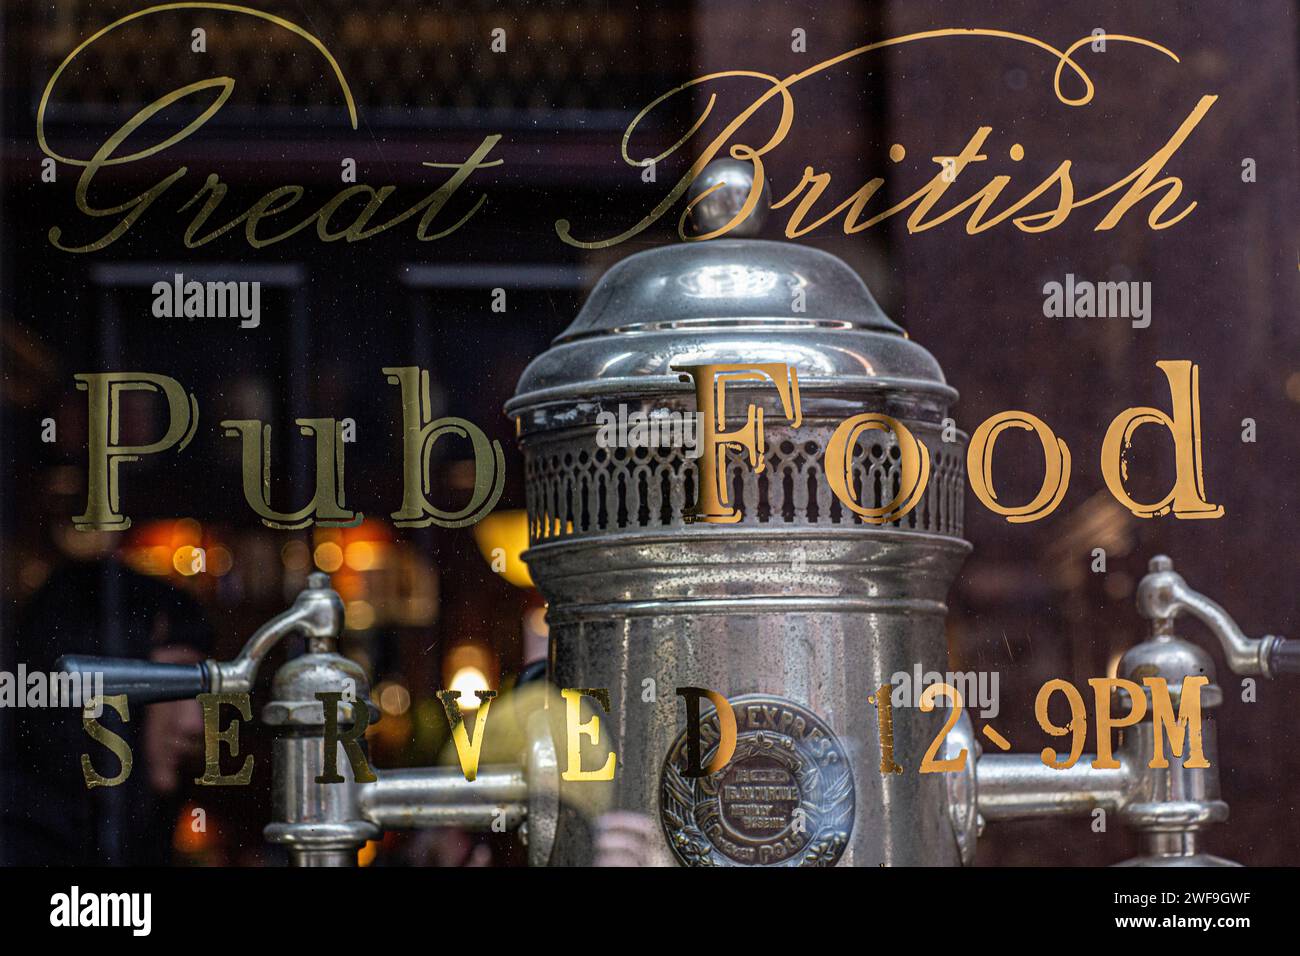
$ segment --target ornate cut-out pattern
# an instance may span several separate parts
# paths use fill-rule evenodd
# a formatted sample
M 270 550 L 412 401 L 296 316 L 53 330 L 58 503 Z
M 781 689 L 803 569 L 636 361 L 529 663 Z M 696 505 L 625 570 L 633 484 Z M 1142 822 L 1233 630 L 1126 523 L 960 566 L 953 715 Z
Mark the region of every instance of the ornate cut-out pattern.
M 575 442 L 570 434 L 564 442 L 533 441 L 526 450 L 526 491 L 531 543 L 629 530 L 679 528 L 689 523 L 688 509 L 696 499 L 697 465 L 681 448 L 600 448 L 589 434 L 583 437 L 591 444 Z M 732 501 L 742 513 L 741 525 L 837 526 L 867 523 L 837 499 L 826 480 L 822 460 L 823 441 L 809 440 L 805 429 L 797 438 L 769 430 L 765 469 L 757 474 L 742 455 L 730 454 L 728 470 L 733 490 Z M 931 457 L 931 474 L 923 499 L 910 513 L 883 527 L 961 537 L 963 524 L 964 445 L 944 442 L 926 435 Z M 854 449 L 853 472 L 859 503 L 878 508 L 898 494 L 898 448 L 879 431 L 862 435 Z

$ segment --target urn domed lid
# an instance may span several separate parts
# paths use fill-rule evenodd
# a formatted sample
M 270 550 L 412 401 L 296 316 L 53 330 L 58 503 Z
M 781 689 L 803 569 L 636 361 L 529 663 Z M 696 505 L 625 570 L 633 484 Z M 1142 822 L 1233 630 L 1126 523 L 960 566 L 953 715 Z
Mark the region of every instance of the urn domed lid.
M 523 373 L 507 414 L 540 402 L 689 388 L 670 367 L 683 365 L 778 362 L 796 367 L 801 388 L 898 388 L 954 397 L 936 360 L 884 313 L 859 275 L 837 256 L 805 245 L 745 238 L 722 238 L 680 243 L 631 255 L 610 268 L 595 286 L 573 323 Z M 692 210 L 697 226 L 716 231 L 736 214 L 749 187 L 734 168 L 725 182 Z M 700 177 L 705 183 L 718 176 L 712 163 Z

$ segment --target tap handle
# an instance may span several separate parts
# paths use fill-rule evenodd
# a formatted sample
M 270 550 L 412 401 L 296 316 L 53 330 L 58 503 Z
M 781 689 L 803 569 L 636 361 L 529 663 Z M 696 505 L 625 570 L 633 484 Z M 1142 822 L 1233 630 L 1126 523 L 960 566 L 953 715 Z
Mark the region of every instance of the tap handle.
M 127 694 L 129 704 L 143 704 L 192 698 L 207 691 L 210 685 L 208 667 L 204 664 L 181 664 L 161 663 L 125 658 L 74 655 L 60 657 L 55 666 L 61 672 L 82 675 L 83 700 L 88 699 L 87 688 L 94 687 L 92 674 L 102 674 L 103 695 Z
M 1225 609 L 1206 596 L 1192 589 L 1174 569 L 1172 560 L 1164 555 L 1156 555 L 1149 563 L 1149 572 L 1139 583 L 1137 591 L 1137 606 L 1140 614 L 1151 622 L 1155 635 L 1172 633 L 1173 622 L 1178 617 L 1185 614 L 1199 621 L 1217 638 L 1223 649 L 1228 666 L 1234 673 L 1244 676 L 1258 675 L 1271 676 L 1270 653 L 1276 637 L 1251 638 L 1244 633 Z
M 221 662 L 210 660 L 201 664 L 171 664 L 124 658 L 87 656 L 75 654 L 62 656 L 55 665 L 63 672 L 83 674 L 83 689 L 90 675 L 101 674 L 104 695 L 127 694 L 129 702 L 142 704 L 191 698 L 213 690 L 221 692 L 251 692 L 261 660 L 286 634 L 298 632 L 323 645 L 335 638 L 342 629 L 344 612 L 341 597 L 330 588 L 328 574 L 313 573 L 292 607 L 263 624 L 250 638 L 234 660 Z
M 1300 675 L 1300 640 L 1277 638 L 1273 643 L 1268 657 L 1270 675 L 1275 677 Z

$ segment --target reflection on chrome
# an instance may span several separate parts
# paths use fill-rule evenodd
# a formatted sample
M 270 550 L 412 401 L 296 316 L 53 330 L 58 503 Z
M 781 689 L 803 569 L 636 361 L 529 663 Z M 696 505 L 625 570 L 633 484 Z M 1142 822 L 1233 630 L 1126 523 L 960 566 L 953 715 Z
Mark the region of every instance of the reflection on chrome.
M 676 279 L 686 295 L 701 298 L 742 298 L 766 295 L 774 289 L 778 281 L 778 272 L 754 268 L 740 264 L 705 265 L 685 273 Z M 803 284 L 801 280 L 791 283 L 791 291 Z

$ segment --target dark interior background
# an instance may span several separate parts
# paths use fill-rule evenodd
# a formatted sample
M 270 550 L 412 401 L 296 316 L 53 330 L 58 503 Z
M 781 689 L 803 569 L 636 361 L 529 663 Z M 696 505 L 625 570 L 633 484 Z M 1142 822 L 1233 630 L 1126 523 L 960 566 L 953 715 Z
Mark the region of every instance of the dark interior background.
M 1144 636 L 1132 595 L 1151 555 L 1168 552 L 1189 582 L 1223 604 L 1249 634 L 1296 633 L 1300 527 L 1294 477 L 1300 462 L 1300 326 L 1297 322 L 1297 23 L 1294 3 L 1127 3 L 670 0 L 651 4 L 564 0 L 443 2 L 258 1 L 317 34 L 337 57 L 357 96 L 361 125 L 351 130 L 320 56 L 263 25 L 208 12 L 147 17 L 102 42 L 63 79 L 48 126 L 59 151 L 83 157 L 141 104 L 187 81 L 220 73 L 237 78 L 231 102 L 202 131 L 156 157 L 104 173 L 100 196 L 130 197 L 183 163 L 190 171 L 123 239 L 94 256 L 59 253 L 45 235 L 57 223 L 71 242 L 99 234 L 73 207 L 74 170 L 42 183 L 35 106 L 52 69 L 85 35 L 144 3 L 18 0 L 4 8 L 0 437 L 2 635 L 24 602 L 79 545 L 65 530 L 84 502 L 85 398 L 72 384 L 75 372 L 137 369 L 173 375 L 198 395 L 201 425 L 190 449 L 126 468 L 123 507 L 136 523 L 119 544 L 123 559 L 195 594 L 213 622 L 223 658 L 295 593 L 322 544 L 366 544 L 335 578 L 349 603 L 348 651 L 372 667 L 376 685 L 402 687 L 375 743 L 379 765 L 429 762 L 447 733 L 433 690 L 444 685 L 454 650 L 471 647 L 491 681 L 506 680 L 530 657 L 524 632 L 539 630 L 539 597 L 491 572 L 470 529 L 399 531 L 387 518 L 400 501 L 400 402 L 382 367 L 415 364 L 431 371 L 436 412 L 469 418 L 506 447 L 508 486 L 498 510 L 522 508 L 521 463 L 503 407 L 526 363 L 569 323 L 595 278 L 618 257 L 676 238 L 666 221 L 617 248 L 585 254 L 555 237 L 554 220 L 567 217 L 586 236 L 618 233 L 655 204 L 691 158 L 681 151 L 648 184 L 618 157 L 621 132 L 642 105 L 681 82 L 715 70 L 752 69 L 784 75 L 874 39 L 947 26 L 1001 27 L 1064 46 L 1098 28 L 1150 38 L 1177 52 L 1181 63 L 1119 42 L 1085 61 L 1098 89 L 1091 106 L 1071 110 L 1051 96 L 1052 59 L 1021 44 L 975 41 L 920 43 L 855 59 L 800 88 L 794 130 L 767 161 L 777 195 L 795 186 L 806 164 L 831 173 L 835 203 L 877 174 L 887 178 L 875 210 L 900 200 L 932 175 L 931 156 L 956 152 L 981 124 L 993 127 L 975 183 L 1005 172 L 1017 197 L 1068 157 L 1080 195 L 1116 181 L 1156 150 L 1206 92 L 1220 99 L 1168 166 L 1198 208 L 1171 230 L 1148 230 L 1145 202 L 1111 232 L 1093 232 L 1101 203 L 1042 236 L 1003 227 L 968 237 L 960 222 L 909 236 L 902 216 L 850 238 L 834 222 L 799 240 L 839 254 L 861 272 L 886 310 L 935 355 L 961 396 L 956 418 L 967 432 L 993 412 L 1025 408 L 1050 423 L 1075 455 L 1069 496 L 1050 519 L 1012 526 L 968 499 L 966 534 L 976 547 L 953 590 L 949 628 L 953 668 L 999 670 L 1003 703 L 996 727 L 1022 751 L 1044 747 L 1032 702 L 1043 681 L 1108 675 L 1122 649 Z M 446 174 L 419 164 L 461 160 L 491 132 L 504 165 L 476 173 L 445 213 L 454 222 L 480 192 L 488 197 L 469 224 L 447 239 L 421 244 L 409 223 L 363 243 L 321 243 L 310 233 L 254 253 L 237 234 L 187 251 L 178 206 L 214 171 L 232 188 L 225 205 L 236 211 L 279 184 L 301 183 L 320 201 L 338 190 L 341 160 L 355 158 L 360 182 L 397 185 L 396 209 L 434 189 Z M 1156 361 L 1177 357 L 1200 364 L 1206 492 L 1228 512 L 1221 521 L 1136 520 L 1108 496 L 1096 462 L 1107 423 L 1126 406 L 1169 404 Z M 1209 851 L 1252 865 L 1291 864 L 1300 858 L 1300 832 L 1290 825 L 1300 768 L 1293 740 L 1294 685 L 1261 683 L 1257 703 L 1242 703 L 1236 677 L 1220 672 L 1227 699 L 1217 717 L 1223 790 L 1233 818 L 1208 836 Z M 347 447 L 348 502 L 368 516 L 358 532 L 274 532 L 242 502 L 237 445 L 215 425 L 222 418 L 261 417 L 272 425 L 278 502 L 305 497 L 310 459 L 294 417 L 353 417 L 359 441 Z M 1117 826 L 1099 836 L 1085 819 L 991 826 L 980 843 L 979 864 L 1106 864 L 1136 854 L 1137 843 Z M 263 280 L 262 327 L 245 331 L 231 320 L 153 320 L 151 282 L 202 271 Z M 1042 284 L 1066 276 L 1152 283 L 1152 326 L 1134 331 L 1123 319 L 1044 319 Z M 193 861 L 261 863 L 269 772 L 242 791 L 205 794 L 213 838 L 187 851 Z M 178 575 L 167 556 L 189 534 L 230 559 L 222 574 Z M 1008 435 L 999 474 L 1008 494 L 1037 481 L 1035 448 Z M 438 495 L 464 500 L 468 448 L 445 443 L 434 471 Z M 672 144 L 701 105 L 678 97 L 639 142 Z M 754 93 L 740 83 L 716 107 L 723 118 Z M 207 29 L 207 54 L 189 52 L 192 27 Z M 1093 548 L 1107 549 L 1108 574 L 1088 571 Z M 507 29 L 507 54 L 487 49 L 494 27 Z M 44 417 L 58 421 L 58 443 L 38 440 Z M 490 310 L 495 287 L 508 289 L 508 312 Z M 1258 442 L 1240 441 L 1245 417 L 1257 421 Z M 791 51 L 793 29 L 806 30 L 807 53 Z M 1242 182 L 1242 159 L 1256 160 L 1257 181 Z M 764 236 L 778 239 L 785 215 L 776 213 Z M 909 150 L 901 164 L 887 158 L 894 142 Z M 1006 159 L 1013 142 L 1026 148 L 1022 163 Z M 1153 442 L 1138 464 L 1167 456 Z

